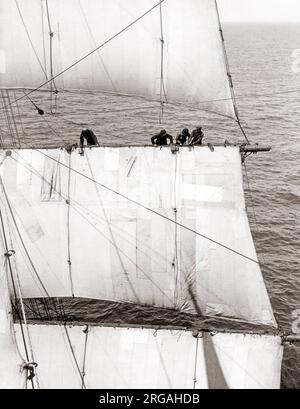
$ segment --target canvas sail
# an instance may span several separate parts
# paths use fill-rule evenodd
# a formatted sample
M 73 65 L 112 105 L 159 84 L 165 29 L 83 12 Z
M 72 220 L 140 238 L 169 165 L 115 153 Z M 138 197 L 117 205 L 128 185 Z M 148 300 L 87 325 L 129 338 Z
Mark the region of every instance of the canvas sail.
M 276 326 L 275 320 L 259 266 L 246 214 L 243 192 L 240 153 L 237 147 L 216 147 L 214 153 L 205 147 L 192 149 L 182 148 L 175 156 L 170 149 L 137 148 L 97 148 L 85 151 L 84 156 L 62 150 L 19 150 L 6 157 L 1 167 L 2 186 L 1 205 L 6 209 L 7 227 L 13 236 L 16 264 L 24 297 L 56 297 L 73 296 L 127 302 L 176 309 L 208 316 L 225 317 Z
M 90 56 L 55 80 L 58 88 L 115 92 L 143 96 L 156 101 L 163 100 L 172 103 L 184 103 L 214 111 L 231 117 L 235 117 L 225 61 L 215 0 L 164 0 L 161 7 L 157 6 L 140 20 Z M 50 60 L 48 16 L 45 2 L 38 0 L 0 0 L 0 87 L 37 87 L 50 78 L 51 64 L 54 76 L 112 37 L 160 2 L 157 0 L 64 0 L 48 0 L 50 27 L 53 33 L 52 64 Z
M 200 332 L 198 339 L 194 338 L 191 332 L 166 330 L 73 326 L 66 327 L 55 325 L 30 325 L 30 331 L 38 365 L 39 384 L 41 388 L 110 388 L 165 388 L 212 389 L 217 388 L 228 389 L 271 389 L 280 387 L 280 374 L 283 349 L 280 337 L 236 334 L 218 334 L 214 336 Z M 16 324 L 17 336 L 21 335 Z M 82 372 L 86 373 L 82 379 Z

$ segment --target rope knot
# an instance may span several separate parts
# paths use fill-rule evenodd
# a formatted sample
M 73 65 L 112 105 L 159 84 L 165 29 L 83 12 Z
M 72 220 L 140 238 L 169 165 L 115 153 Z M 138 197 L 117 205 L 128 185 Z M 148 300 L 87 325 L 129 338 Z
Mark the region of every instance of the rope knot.
M 49 33 L 49 34 L 52 39 L 54 35 L 54 34 L 51 30 Z

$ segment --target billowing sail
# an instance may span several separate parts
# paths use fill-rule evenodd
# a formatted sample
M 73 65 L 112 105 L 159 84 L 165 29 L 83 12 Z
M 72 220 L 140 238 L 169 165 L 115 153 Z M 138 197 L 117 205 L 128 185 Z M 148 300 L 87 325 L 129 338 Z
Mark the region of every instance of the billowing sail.
M 4 245 L 4 238 L 2 233 L 0 236 L 0 388 L 21 388 L 25 387 L 26 381 L 26 372 L 23 367 L 25 361 L 20 354 L 16 343 L 14 329 L 12 321 L 12 315 L 10 297 L 7 284 L 8 262 L 7 258 L 3 255 L 7 252 Z
M 275 321 L 258 262 L 246 214 L 242 184 L 241 158 L 238 147 L 215 147 L 214 153 L 207 147 L 183 148 L 174 155 L 169 148 L 157 149 L 151 147 L 86 149 L 83 157 L 76 151 L 70 154 L 63 150 L 19 150 L 7 155 L 3 152 L 1 196 L 1 205 L 6 211 L 6 225 L 12 236 L 14 255 L 24 297 L 55 297 L 72 296 L 109 300 L 178 309 L 207 316 L 217 316 L 276 326 Z
M 109 91 L 142 96 L 155 100 L 162 100 L 175 103 L 198 104 L 203 108 L 234 117 L 234 112 L 223 49 L 215 0 L 165 0 L 159 5 L 159 0 L 48 0 L 48 14 L 45 0 L 0 0 L 0 86 L 5 87 L 36 87 L 44 83 L 52 71 L 56 75 L 79 60 L 102 44 L 105 45 L 55 80 L 57 88 Z M 51 51 L 49 44 L 49 30 L 53 33 Z M 144 14 L 146 15 L 131 25 Z
M 115 388 L 155 388 L 236 389 L 271 389 L 280 387 L 280 373 L 283 348 L 280 337 L 236 334 L 218 334 L 214 336 L 200 332 L 198 338 L 193 337 L 191 332 L 166 330 L 98 327 L 75 327 L 31 325 L 30 331 L 38 365 L 38 380 L 41 388 L 92 388 L 96 389 Z M 20 331 L 16 324 L 16 329 L 20 339 Z

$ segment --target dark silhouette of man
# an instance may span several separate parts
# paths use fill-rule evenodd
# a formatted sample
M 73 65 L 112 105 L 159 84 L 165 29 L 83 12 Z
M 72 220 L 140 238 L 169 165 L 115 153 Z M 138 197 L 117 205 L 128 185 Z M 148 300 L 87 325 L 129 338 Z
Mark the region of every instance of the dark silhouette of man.
M 194 130 L 193 131 L 188 143 L 191 146 L 198 145 L 202 145 L 202 141 L 204 136 L 204 134 L 202 130 L 202 127 L 198 127 Z
M 80 147 L 83 148 L 84 144 L 85 139 L 87 144 L 88 145 L 93 146 L 98 145 L 99 147 L 99 144 L 96 136 L 92 130 L 86 128 L 82 130 L 80 138 Z
M 178 145 L 182 146 L 188 141 L 191 136 L 189 130 L 186 128 L 184 128 L 181 133 L 177 136 L 176 143 Z
M 170 144 L 173 144 L 173 138 L 171 135 L 167 134 L 166 130 L 161 130 L 159 134 L 156 135 L 151 138 L 151 141 L 153 145 L 158 145 L 162 146 L 164 145 L 168 145 L 168 139 L 170 140 Z

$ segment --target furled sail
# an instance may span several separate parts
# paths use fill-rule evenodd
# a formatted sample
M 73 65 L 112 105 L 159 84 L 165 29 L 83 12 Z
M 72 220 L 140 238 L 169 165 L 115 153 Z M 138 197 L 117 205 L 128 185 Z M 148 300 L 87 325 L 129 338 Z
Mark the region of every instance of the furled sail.
M 96 327 L 30 325 L 30 331 L 38 365 L 39 382 L 41 388 L 92 388 L 96 389 L 103 388 L 162 388 L 229 389 L 271 389 L 280 387 L 280 374 L 283 349 L 280 337 L 236 334 L 218 334 L 214 336 L 199 333 L 199 338 L 193 337 L 191 332 L 166 330 Z M 21 332 L 16 324 L 17 336 Z
M 258 262 L 248 223 L 243 195 L 241 161 L 238 147 L 218 147 L 212 152 L 206 147 L 191 149 L 182 147 L 176 155 L 169 149 L 156 149 L 152 147 L 88 148 L 83 157 L 76 152 L 69 154 L 63 150 L 19 150 L 5 156 L 0 171 L 2 179 L 1 206 L 6 209 L 6 225 L 12 236 L 17 269 L 24 297 L 54 297 L 73 296 L 135 303 L 177 309 L 188 312 L 195 312 L 204 316 L 217 316 L 276 326 L 275 321 Z
M 25 361 L 20 354 L 16 343 L 14 329 L 12 319 L 10 296 L 8 289 L 7 281 L 8 263 L 7 259 L 4 255 L 6 251 L 3 241 L 3 235 L 1 232 L 0 237 L 0 314 L 0 388 L 24 388 L 26 383 L 26 371 L 22 368 Z
M 165 0 L 159 5 L 159 0 L 48 0 L 48 14 L 46 4 L 43 0 L 0 0 L 0 87 L 36 87 L 44 83 L 52 69 L 54 76 L 108 40 L 107 44 L 56 79 L 56 86 L 67 89 L 96 90 L 143 96 L 153 100 L 162 100 L 174 103 L 199 104 L 204 109 L 211 110 L 231 117 L 235 117 L 233 106 L 215 0 Z M 151 9 L 154 9 L 127 29 L 122 30 Z M 51 52 L 49 46 L 49 29 L 53 32 Z M 110 41 L 109 40 L 121 31 L 123 32 Z

